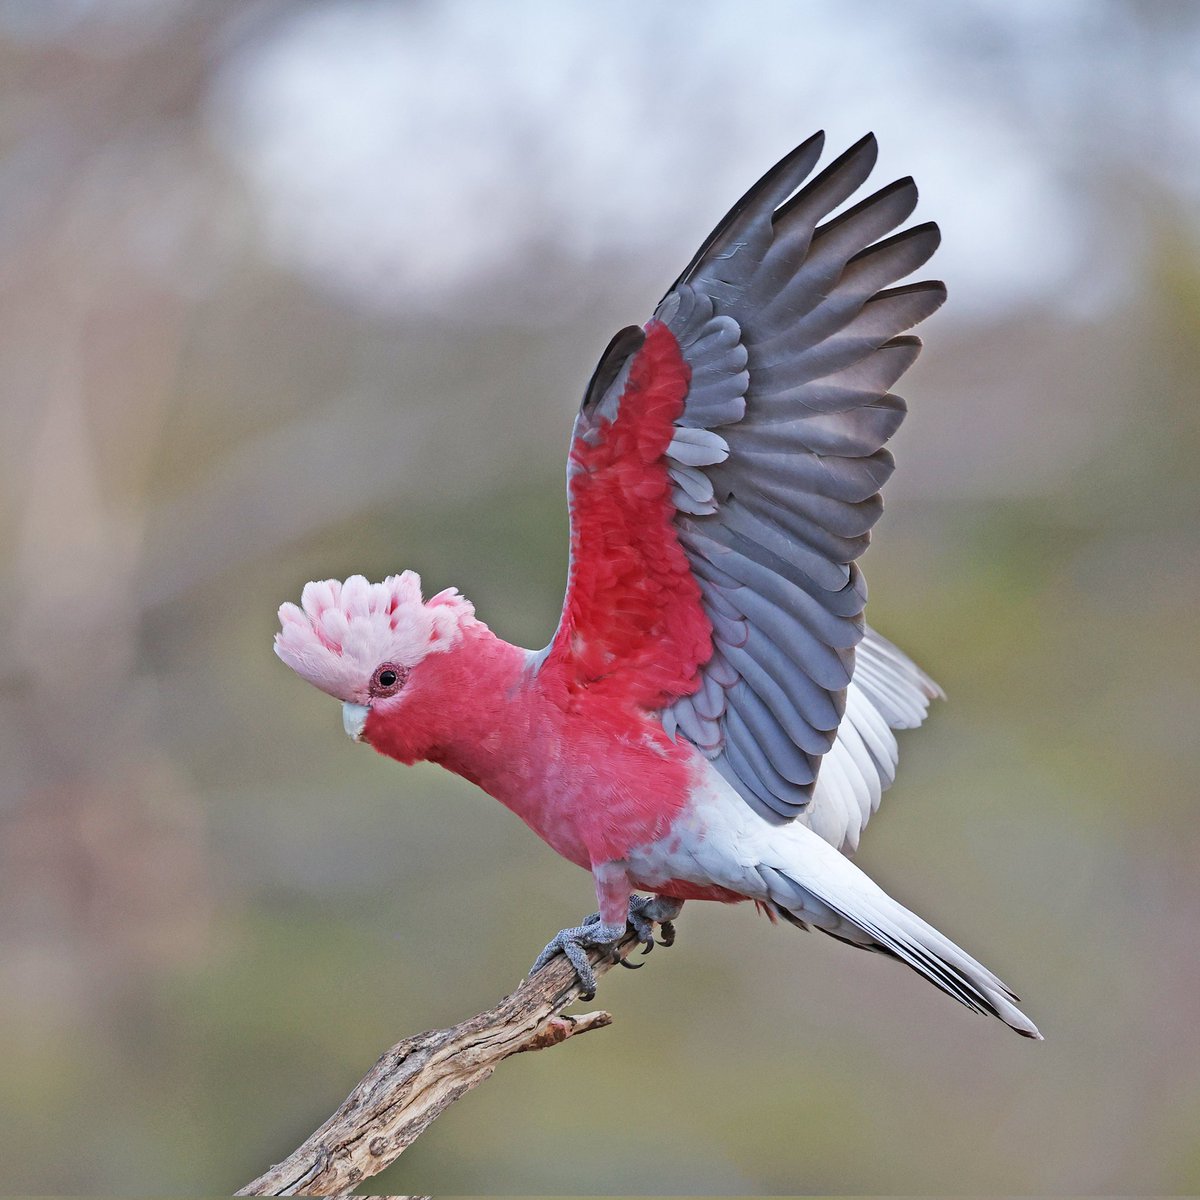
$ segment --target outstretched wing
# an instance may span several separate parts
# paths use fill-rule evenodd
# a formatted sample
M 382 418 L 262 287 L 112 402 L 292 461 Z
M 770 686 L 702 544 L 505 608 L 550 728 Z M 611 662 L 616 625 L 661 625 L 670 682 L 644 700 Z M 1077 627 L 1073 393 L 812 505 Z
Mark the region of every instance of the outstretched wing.
M 938 281 L 892 286 L 926 262 L 938 243 L 937 227 L 928 223 L 888 237 L 912 212 L 918 195 L 911 178 L 893 183 L 827 220 L 866 180 L 876 160 L 876 143 L 869 135 L 806 184 L 824 145 L 819 133 L 782 160 L 737 203 L 705 243 L 643 330 L 631 327 L 614 337 L 589 385 L 575 428 L 568 467 L 572 562 L 563 619 L 546 655 L 576 687 L 606 688 L 663 715 L 664 726 L 698 745 L 751 804 L 782 819 L 801 815 L 835 844 L 853 843 L 895 769 L 893 728 L 923 711 L 936 688 L 895 648 L 873 635 L 856 671 L 855 649 L 863 642 L 866 589 L 856 564 L 882 508 L 880 489 L 895 465 L 883 446 L 903 420 L 904 402 L 888 390 L 919 353 L 919 340 L 903 333 L 939 307 L 946 293 Z

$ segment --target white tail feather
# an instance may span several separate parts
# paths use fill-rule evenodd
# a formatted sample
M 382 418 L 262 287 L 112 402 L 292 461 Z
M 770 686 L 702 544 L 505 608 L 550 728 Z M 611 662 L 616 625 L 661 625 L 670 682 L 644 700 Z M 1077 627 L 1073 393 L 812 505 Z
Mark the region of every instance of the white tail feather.
M 1042 1040 L 1036 1025 L 1013 1003 L 1017 998 L 1001 980 L 958 946 L 885 893 L 855 865 L 813 834 L 804 839 L 803 853 L 786 862 L 760 863 L 758 869 L 770 899 L 784 915 L 805 927 L 816 928 L 849 943 L 884 952 L 899 959 L 971 1010 L 996 1016 L 1022 1036 Z

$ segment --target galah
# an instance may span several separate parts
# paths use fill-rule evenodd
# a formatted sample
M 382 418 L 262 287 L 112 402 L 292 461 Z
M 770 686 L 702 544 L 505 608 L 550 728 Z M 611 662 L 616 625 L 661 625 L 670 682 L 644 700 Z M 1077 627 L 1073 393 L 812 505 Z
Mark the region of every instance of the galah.
M 907 331 L 935 311 L 946 297 L 941 281 L 895 284 L 925 264 L 939 242 L 937 226 L 927 222 L 893 234 L 915 208 L 913 179 L 901 178 L 830 217 L 865 183 L 876 161 L 877 143 L 868 135 L 816 175 L 824 138 L 817 133 L 777 164 L 738 201 L 697 252 L 645 325 L 615 335 L 586 387 L 569 449 L 570 567 L 561 623 L 546 649 L 529 651 L 498 638 L 453 588 L 423 600 L 419 577 L 410 570 L 373 584 L 361 576 L 306 584 L 300 606 L 283 604 L 275 651 L 297 674 L 341 701 L 345 732 L 402 763 L 434 761 L 498 798 L 562 856 L 592 873 L 599 912 L 556 935 L 533 966 L 565 953 L 588 993 L 595 989 L 587 948 L 615 946 L 630 925 L 648 952 L 657 923 L 666 942 L 685 900 L 752 901 L 768 915 L 898 959 L 972 1010 L 992 1014 L 1026 1037 L 1042 1036 L 997 976 L 878 887 L 849 857 L 894 775 L 898 754 L 894 730 L 919 726 L 940 688 L 904 654 L 864 623 L 866 589 L 859 567 L 895 460 L 884 447 L 907 410 L 890 388 L 917 357 L 921 342 Z

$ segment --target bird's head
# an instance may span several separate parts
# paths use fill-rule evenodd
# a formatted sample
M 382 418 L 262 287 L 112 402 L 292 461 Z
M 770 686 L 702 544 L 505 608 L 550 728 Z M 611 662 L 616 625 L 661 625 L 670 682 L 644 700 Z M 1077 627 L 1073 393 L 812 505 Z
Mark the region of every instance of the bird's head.
M 360 741 L 371 712 L 386 716 L 404 705 L 411 681 L 427 657 L 453 649 L 462 636 L 464 625 L 473 620 L 473 606 L 451 588 L 423 602 L 419 575 L 408 571 L 375 584 L 356 574 L 344 582 L 329 580 L 308 583 L 302 591 L 301 606 L 286 602 L 279 610 L 281 629 L 274 639 L 275 653 L 305 680 L 343 702 L 343 723 L 348 736 Z

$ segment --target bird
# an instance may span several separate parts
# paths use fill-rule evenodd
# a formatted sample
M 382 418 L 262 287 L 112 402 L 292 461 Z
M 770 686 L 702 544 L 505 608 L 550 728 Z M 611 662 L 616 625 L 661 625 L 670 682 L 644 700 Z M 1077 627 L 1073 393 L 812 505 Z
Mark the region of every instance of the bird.
M 922 342 L 909 331 L 941 306 L 947 294 L 941 281 L 901 282 L 923 267 L 940 242 L 936 223 L 903 227 L 917 204 L 915 181 L 903 177 L 852 203 L 877 164 L 877 139 L 870 133 L 818 171 L 825 135 L 817 132 L 768 170 L 717 224 L 644 325 L 624 327 L 610 341 L 583 393 L 568 453 L 569 567 L 562 617 L 548 646 L 532 652 L 497 637 L 453 587 L 424 599 L 420 577 L 410 569 L 371 584 L 363 575 L 307 583 L 299 604 L 283 603 L 274 651 L 301 677 L 341 702 L 345 733 L 400 763 L 436 762 L 499 800 L 563 857 L 592 873 L 599 911 L 556 934 L 533 964 L 536 972 L 560 952 L 571 962 L 588 999 L 596 989 L 589 949 L 612 952 L 631 927 L 644 952 L 675 939 L 675 921 L 687 901 L 751 902 L 770 917 L 900 961 L 969 1009 L 994 1016 L 1029 1039 L 1042 1036 L 998 977 L 879 887 L 851 860 L 861 833 L 894 778 L 898 757 L 895 731 L 920 726 L 941 690 L 912 660 L 865 622 L 866 587 L 858 563 L 882 510 L 881 489 L 895 465 L 886 444 L 905 417 L 906 403 L 890 389 L 916 359 Z

